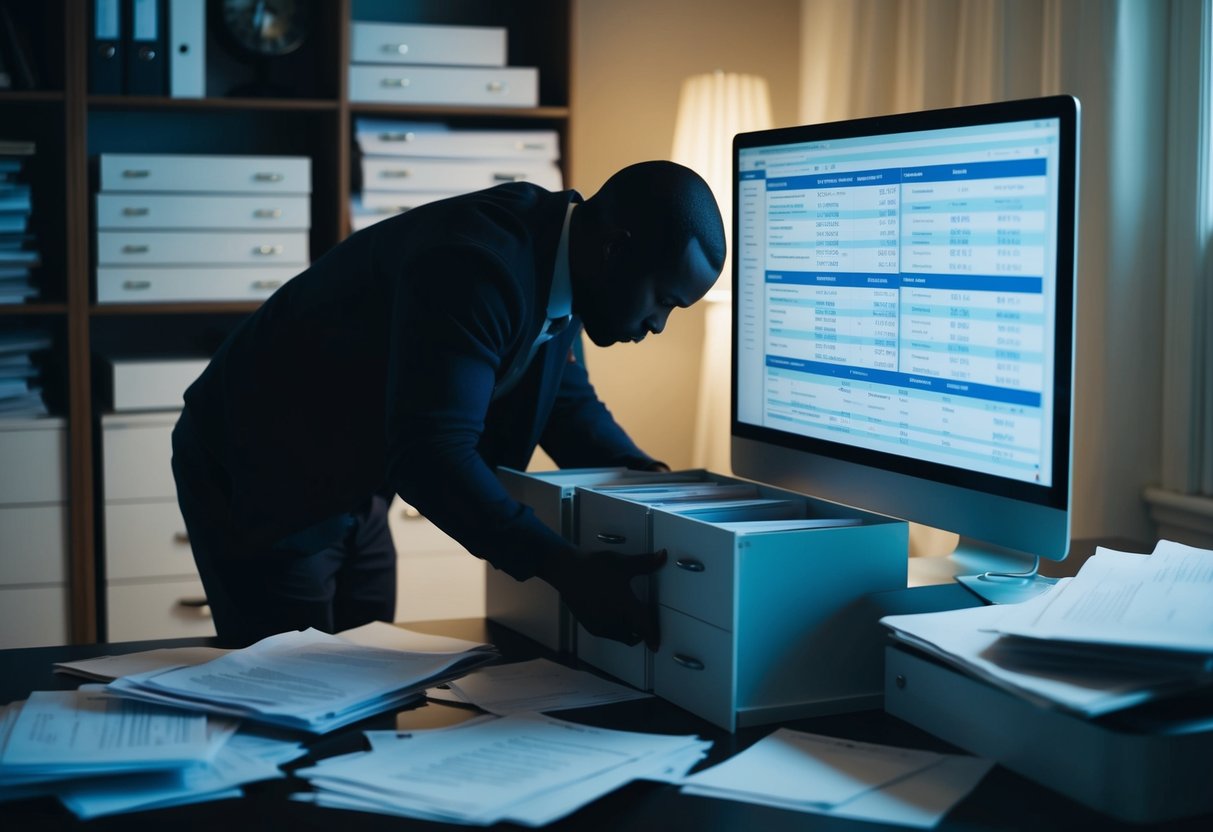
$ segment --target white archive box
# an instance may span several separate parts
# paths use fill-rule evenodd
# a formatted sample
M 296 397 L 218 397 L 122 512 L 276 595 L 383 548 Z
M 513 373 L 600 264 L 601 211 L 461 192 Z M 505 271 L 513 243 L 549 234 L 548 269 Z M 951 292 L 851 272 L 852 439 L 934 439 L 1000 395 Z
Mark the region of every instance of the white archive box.
M 157 154 L 100 154 L 100 190 L 104 192 L 122 191 L 248 193 L 263 192 L 309 194 L 311 190 L 311 159 L 305 157 Z
M 302 270 L 302 266 L 239 267 L 235 266 L 132 266 L 128 267 L 97 267 L 97 303 L 125 303 L 263 300 Z
M 505 66 L 507 58 L 507 30 L 500 27 L 376 22 L 354 20 L 351 24 L 350 60 L 355 63 L 387 63 L 483 66 Z
M 113 410 L 119 412 L 147 410 L 178 410 L 182 408 L 184 392 L 209 364 L 207 358 L 109 358 L 104 361 L 109 376 L 105 381 L 108 387 L 110 403 Z
M 516 107 L 534 107 L 538 105 L 538 69 L 530 67 L 413 66 L 378 64 L 351 64 L 349 68 L 349 100 L 358 103 L 384 103 Z
M 452 128 L 443 123 L 370 119 L 357 119 L 354 136 L 363 154 L 414 157 L 487 159 L 527 159 L 541 161 L 553 161 L 560 158 L 559 134 L 553 130 L 528 130 Z
M 296 194 L 236 195 L 119 192 L 96 194 L 97 229 L 106 230 L 160 229 L 221 229 L 244 230 L 258 229 L 305 230 L 310 228 L 310 196 Z
M 555 192 L 562 188 L 562 172 L 555 162 L 526 160 L 481 160 L 477 159 L 451 160 L 364 156 L 362 160 L 363 191 L 368 192 L 380 190 L 456 191 L 475 191 L 515 181 L 528 181 Z
M 307 231 L 267 230 L 261 231 L 166 231 L 150 230 L 97 232 L 97 262 L 99 266 L 124 265 L 306 265 L 309 260 L 309 235 Z

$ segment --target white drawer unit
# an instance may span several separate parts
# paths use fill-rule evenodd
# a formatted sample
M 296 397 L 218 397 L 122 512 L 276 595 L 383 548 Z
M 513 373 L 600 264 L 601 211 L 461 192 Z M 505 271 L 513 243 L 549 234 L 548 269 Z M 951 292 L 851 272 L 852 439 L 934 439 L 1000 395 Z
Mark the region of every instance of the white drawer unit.
M 68 554 L 66 488 L 66 429 L 62 418 L 0 420 L 0 649 L 66 644 L 69 635 Z
M 553 161 L 560 158 L 559 135 L 553 130 L 450 129 L 443 124 L 365 119 L 357 119 L 355 137 L 363 154 L 408 157 Z
M 96 197 L 96 227 L 103 230 L 170 229 L 287 230 L 305 230 L 310 228 L 310 198 L 305 195 L 290 194 L 244 195 L 125 193 L 99 193 Z
M 538 105 L 538 69 L 531 67 L 401 66 L 375 64 L 352 64 L 349 68 L 349 92 L 351 102 L 504 107 L 534 107 Z
M 362 161 L 364 191 L 397 190 L 474 191 L 514 181 L 528 181 L 550 190 L 561 190 L 562 172 L 554 162 L 519 160 L 426 160 L 400 157 L 364 157 Z
M 215 635 L 176 499 L 176 491 L 171 469 L 171 435 L 180 411 L 168 411 L 152 413 L 103 415 L 101 421 L 106 636 L 111 641 Z
M 105 192 L 126 191 L 149 192 L 232 193 L 282 193 L 311 194 L 311 160 L 306 157 L 145 154 L 100 154 L 100 191 Z
M 289 264 L 300 266 L 306 265 L 309 257 L 307 232 L 278 230 L 226 232 L 200 231 L 196 232 L 142 231 L 99 231 L 97 235 L 97 261 L 100 266 L 159 265 L 278 265 Z
M 140 266 L 98 267 L 97 272 L 97 303 L 135 303 L 263 300 L 304 269 L 297 265 L 275 266 L 260 268 L 233 266 Z
M 356 63 L 383 63 L 484 66 L 504 66 L 507 58 L 507 30 L 499 27 L 425 24 L 401 24 L 360 21 L 352 21 L 351 27 L 350 60 Z
M 108 383 L 112 408 L 118 412 L 149 410 L 178 410 L 183 407 L 183 393 L 203 371 L 208 363 L 208 359 L 115 359 L 107 359 L 109 374 Z

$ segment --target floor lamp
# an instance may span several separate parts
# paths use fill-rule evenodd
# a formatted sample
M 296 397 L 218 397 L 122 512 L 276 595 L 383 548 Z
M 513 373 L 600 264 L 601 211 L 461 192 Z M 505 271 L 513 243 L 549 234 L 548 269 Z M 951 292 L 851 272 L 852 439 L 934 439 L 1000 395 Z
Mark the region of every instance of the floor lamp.
M 705 299 L 705 331 L 696 416 L 692 465 L 723 473 L 730 473 L 730 377 L 732 298 L 731 286 L 732 220 L 732 139 L 736 133 L 769 128 L 771 124 L 769 89 L 766 80 L 758 76 L 717 71 L 688 77 L 682 84 L 671 159 L 697 171 L 711 187 L 722 214 L 729 249 L 720 281 Z

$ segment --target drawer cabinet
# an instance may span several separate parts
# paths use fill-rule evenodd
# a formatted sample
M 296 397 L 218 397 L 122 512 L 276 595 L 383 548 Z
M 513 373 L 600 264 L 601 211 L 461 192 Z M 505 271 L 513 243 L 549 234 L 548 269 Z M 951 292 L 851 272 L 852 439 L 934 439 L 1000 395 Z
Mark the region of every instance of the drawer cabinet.
M 101 191 L 248 193 L 281 193 L 310 194 L 312 188 L 310 159 L 303 157 L 185 155 L 164 154 L 101 154 L 99 163 Z
M 69 604 L 67 578 L 66 433 L 62 419 L 13 419 L 0 422 L 0 600 L 0 649 L 65 644 L 69 634 Z
M 503 27 L 418 24 L 396 24 L 354 20 L 351 24 L 350 60 L 355 63 L 379 63 L 456 65 L 504 66 L 507 58 L 507 30 Z
M 182 195 L 120 192 L 98 194 L 96 200 L 97 228 L 106 230 L 170 229 L 223 229 L 248 231 L 254 229 L 304 230 L 310 228 L 310 199 L 305 195 L 282 194 L 264 195 L 224 195 L 196 194 Z
M 349 66 L 349 93 L 351 102 L 372 102 L 406 104 L 524 107 L 535 107 L 538 103 L 538 71 L 530 67 L 405 66 L 358 65 Z
M 556 162 L 529 160 L 447 160 L 398 157 L 367 157 L 363 158 L 362 169 L 364 191 L 451 191 L 462 192 L 480 190 L 515 181 L 528 181 L 550 190 L 561 190 L 562 174 Z
M 97 267 L 97 291 L 99 303 L 134 303 L 196 301 L 232 301 L 263 300 L 302 270 L 301 266 L 265 266 L 259 267 L 227 266 L 187 266 L 161 267 L 137 266 Z
M 180 411 L 102 416 L 102 464 L 106 638 L 115 641 L 194 636 L 211 636 L 215 633 L 177 503 L 171 467 L 171 434 Z

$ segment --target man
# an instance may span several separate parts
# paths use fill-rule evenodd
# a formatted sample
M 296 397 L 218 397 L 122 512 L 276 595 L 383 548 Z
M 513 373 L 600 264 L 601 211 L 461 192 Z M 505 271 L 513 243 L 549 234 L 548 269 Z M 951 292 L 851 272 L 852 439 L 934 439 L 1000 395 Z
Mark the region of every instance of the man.
M 628 587 L 631 577 L 659 568 L 664 553 L 638 557 L 580 553 L 506 494 L 492 470 L 498 465 L 524 468 L 538 444 L 562 467 L 619 465 L 656 471 L 665 467 L 636 447 L 603 406 L 570 349 L 581 330 L 599 347 L 661 333 L 671 311 L 699 301 L 720 275 L 725 247 L 721 217 L 707 184 L 689 169 L 658 160 L 629 166 L 611 177 L 591 199 L 517 182 L 423 206 L 354 234 L 285 285 L 230 335 L 185 396 L 185 407 L 173 434 L 173 465 L 180 504 L 220 640 L 241 645 L 280 631 L 313 627 L 334 632 L 395 614 L 395 552 L 386 527 L 386 502 L 396 493 L 471 552 L 522 581 L 537 575 L 561 592 L 572 613 L 591 631 L 620 641 L 657 643 L 656 615 Z

